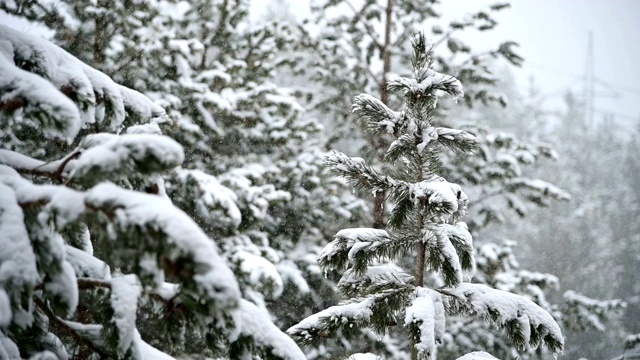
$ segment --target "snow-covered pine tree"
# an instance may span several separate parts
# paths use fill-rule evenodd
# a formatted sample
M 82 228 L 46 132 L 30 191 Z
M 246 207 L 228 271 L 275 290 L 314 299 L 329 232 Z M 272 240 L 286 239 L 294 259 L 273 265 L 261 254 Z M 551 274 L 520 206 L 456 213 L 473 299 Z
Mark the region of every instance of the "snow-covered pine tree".
M 527 298 L 479 284 L 464 282 L 465 272 L 473 272 L 475 268 L 474 251 L 471 236 L 462 220 L 468 203 L 468 197 L 457 184 L 450 183 L 437 174 L 441 165 L 438 153 L 441 147 L 470 152 L 476 144 L 476 138 L 464 131 L 436 126 L 434 117 L 438 91 L 443 91 L 455 97 L 464 96 L 459 79 L 432 70 L 431 49 L 423 33 L 417 33 L 412 40 L 414 78 L 401 77 L 389 82 L 388 90 L 402 95 L 405 107 L 403 111 L 391 110 L 379 100 L 367 94 L 357 95 L 352 110 L 365 120 L 369 128 L 375 132 L 391 134 L 395 138 L 383 157 L 390 170 L 387 174 L 367 164 L 363 159 L 336 153 L 326 160 L 334 172 L 345 178 L 356 188 L 373 192 L 387 192 L 392 205 L 386 230 L 367 228 L 344 229 L 337 233 L 334 241 L 325 247 L 318 261 L 325 271 L 343 273 L 338 286 L 348 300 L 308 317 L 286 331 L 302 344 L 314 344 L 325 338 L 354 336 L 365 328 L 371 328 L 382 335 L 402 319 L 410 337 L 413 359 L 436 358 L 436 344 L 445 338 L 445 313 L 464 313 L 482 317 L 503 327 L 516 346 L 535 348 L 545 343 L 555 354 L 563 349 L 564 341 L 559 327 L 551 315 Z M 442 284 L 427 283 L 427 270 L 441 274 Z M 414 271 L 407 271 L 402 265 L 414 267 Z
M 293 62 L 294 58 L 282 55 L 286 47 L 295 43 L 287 26 L 272 22 L 254 26 L 248 22 L 249 1 L 212 0 L 195 2 L 179 1 L 144 2 L 116 1 L 90 3 L 74 0 L 55 7 L 45 1 L 33 1 L 16 8 L 0 2 L 9 12 L 46 25 L 56 31 L 55 41 L 78 57 L 92 61 L 94 48 L 85 46 L 73 47 L 73 39 L 83 38 L 86 43 L 99 44 L 105 61 L 95 64 L 115 78 L 139 90 L 165 108 L 171 121 L 160 125 L 162 131 L 184 145 L 186 156 L 182 166 L 166 176 L 166 191 L 174 203 L 196 221 L 209 237 L 215 238 L 224 258 L 236 275 L 243 298 L 250 300 L 265 312 L 269 310 L 278 326 L 288 327 L 317 308 L 327 306 L 332 296 L 325 293 L 334 289 L 318 268 L 315 259 L 323 245 L 344 222 L 363 214 L 364 203 L 331 176 L 321 164 L 325 153 L 319 149 L 320 130 L 315 120 L 303 116 L 302 107 L 287 89 L 276 86 L 274 70 Z M 139 329 L 143 336 L 162 337 L 169 333 L 151 323 Z M 198 338 L 187 342 L 183 354 L 198 353 L 204 346 Z M 96 14 L 103 14 L 110 21 L 105 31 L 93 31 L 100 20 Z M 160 347 L 171 343 L 163 340 Z
M 167 119 L 164 110 L 138 92 L 116 84 L 109 77 L 85 64 L 60 48 L 39 38 L 0 26 L 0 192 L 0 231 L 3 235 L 0 259 L 0 358 L 56 359 L 87 358 L 173 359 L 166 353 L 177 354 L 191 341 L 207 344 L 202 354 L 221 352 L 238 357 L 230 350 L 241 343 L 254 353 L 277 359 L 304 359 L 303 354 L 291 339 L 277 329 L 266 315 L 254 305 L 242 299 L 236 278 L 218 252 L 215 244 L 191 218 L 172 204 L 164 192 L 160 175 L 181 164 L 185 156 L 182 146 L 160 133 L 158 123 Z M 142 337 L 137 328 L 157 326 L 156 337 Z M 146 122 L 124 128 L 127 117 L 143 118 Z M 102 129 L 107 132 L 92 133 L 91 129 Z
M 183 166 L 168 179 L 167 191 L 176 204 L 194 218 L 210 236 L 217 238 L 223 255 L 237 275 L 243 297 L 272 314 L 279 325 L 289 326 L 302 316 L 310 314 L 314 308 L 326 305 L 323 290 L 330 289 L 310 253 L 318 253 L 340 224 L 363 213 L 364 203 L 348 191 L 321 167 L 325 152 L 320 150 L 321 129 L 315 119 L 304 116 L 302 107 L 289 89 L 278 86 L 274 81 L 276 70 L 289 64 L 292 58 L 282 55 L 288 45 L 294 43 L 288 25 L 271 22 L 255 26 L 248 23 L 249 1 L 216 1 L 182 4 L 180 11 L 163 14 L 172 31 L 160 40 L 167 47 L 153 47 L 152 57 L 164 60 L 155 64 L 157 73 L 167 74 L 156 86 L 148 86 L 154 97 L 166 106 L 174 125 L 166 131 L 189 150 Z

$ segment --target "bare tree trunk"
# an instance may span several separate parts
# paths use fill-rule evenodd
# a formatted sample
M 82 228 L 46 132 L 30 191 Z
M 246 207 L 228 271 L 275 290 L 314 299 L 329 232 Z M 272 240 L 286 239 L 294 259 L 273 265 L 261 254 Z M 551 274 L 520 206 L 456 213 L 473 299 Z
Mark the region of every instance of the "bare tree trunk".
M 386 16 L 385 33 L 384 42 L 382 46 L 381 53 L 383 64 L 382 78 L 379 84 L 381 101 L 387 106 L 389 102 L 389 93 L 387 87 L 387 75 L 391 69 L 391 55 L 390 51 L 391 41 L 392 16 L 393 10 L 393 0 L 387 0 Z M 373 215 L 374 219 L 373 224 L 373 228 L 384 228 L 386 223 L 385 220 L 385 202 L 386 196 L 385 192 L 376 192 L 374 199 L 374 204 Z M 373 146 L 377 155 L 386 149 L 387 143 L 384 138 L 381 136 L 373 141 Z
M 104 40 L 105 20 L 102 15 L 97 15 L 95 19 L 95 31 L 93 47 L 93 66 L 101 70 L 101 66 L 104 62 Z M 98 6 L 104 5 L 100 0 Z

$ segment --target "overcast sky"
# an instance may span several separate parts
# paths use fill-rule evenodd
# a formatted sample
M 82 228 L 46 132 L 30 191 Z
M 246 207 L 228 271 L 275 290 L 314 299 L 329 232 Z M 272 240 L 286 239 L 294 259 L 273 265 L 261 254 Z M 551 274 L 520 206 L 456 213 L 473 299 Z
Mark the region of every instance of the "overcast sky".
M 500 15 L 500 25 L 492 35 L 499 39 L 513 39 L 520 44 L 520 52 L 526 60 L 522 69 L 518 71 L 518 78 L 524 83 L 532 74 L 544 93 L 551 95 L 560 95 L 567 87 L 582 93 L 587 52 L 588 34 L 591 30 L 593 35 L 594 76 L 610 86 L 597 85 L 596 90 L 596 109 L 616 113 L 619 117 L 635 123 L 640 122 L 640 1 L 636 0 L 514 0 L 511 7 Z M 466 7 L 477 7 L 479 3 L 491 3 L 487 1 L 457 0 L 443 0 L 444 6 L 454 11 L 463 12 Z M 618 94 L 617 98 L 606 97 L 613 94 L 612 89 Z
M 512 7 L 498 15 L 499 25 L 496 30 L 477 36 L 471 34 L 465 39 L 473 44 L 474 48 L 492 45 L 504 40 L 516 40 L 520 45 L 519 51 L 526 61 L 522 69 L 516 70 L 516 77 L 523 87 L 527 85 L 532 74 L 542 92 L 549 95 L 549 107 L 557 107 L 561 105 L 560 97 L 565 90 L 570 88 L 582 93 L 589 31 L 593 32 L 594 71 L 597 78 L 610 86 L 597 85 L 596 109 L 616 114 L 620 120 L 634 124 L 640 122 L 640 0 L 512 0 Z M 484 0 L 442 0 L 439 9 L 448 18 L 460 18 L 465 14 L 496 2 Z M 0 22 L 26 31 L 39 32 L 35 28 L 9 18 L 0 11 Z M 308 0 L 289 0 L 293 11 L 301 15 L 308 12 Z M 264 12 L 264 8 L 278 0 L 252 0 L 254 17 Z M 616 98 L 610 98 L 614 94 L 618 94 Z

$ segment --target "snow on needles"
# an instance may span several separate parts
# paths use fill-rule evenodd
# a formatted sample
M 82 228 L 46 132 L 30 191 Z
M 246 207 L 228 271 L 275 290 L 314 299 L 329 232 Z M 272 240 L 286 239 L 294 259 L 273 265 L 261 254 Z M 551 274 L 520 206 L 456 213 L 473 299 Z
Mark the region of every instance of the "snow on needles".
M 240 331 L 242 335 L 252 337 L 255 342 L 267 349 L 273 354 L 279 358 L 285 360 L 302 360 L 306 359 L 304 354 L 292 339 L 275 326 L 271 321 L 268 316 L 252 303 L 242 298 L 238 311 L 240 322 Z
M 450 75 L 443 74 L 436 71 L 432 69 L 427 69 L 425 76 L 420 82 L 416 88 L 421 91 L 426 93 L 428 90 L 433 89 L 443 90 L 445 91 L 455 98 L 464 96 L 464 94 L 461 82 L 456 78 Z
M 360 252 L 371 246 L 378 246 L 382 241 L 389 240 L 389 234 L 384 230 L 369 228 L 351 228 L 340 230 L 335 236 L 335 240 L 325 246 L 318 257 L 318 261 L 322 264 L 324 263 L 329 264 L 338 257 L 342 256 L 345 251 L 347 251 L 347 259 L 352 260 Z M 333 268 L 334 264 L 328 267 Z
M 130 226 L 151 227 L 159 230 L 167 236 L 166 240 L 175 247 L 174 251 L 166 255 L 173 261 L 180 257 L 185 256 L 194 261 L 196 274 L 192 277 L 199 286 L 199 290 L 205 297 L 218 300 L 224 305 L 233 306 L 237 301 L 240 295 L 238 285 L 232 272 L 219 255 L 212 242 L 189 216 L 160 197 L 122 189 L 111 183 L 102 183 L 89 190 L 86 195 L 86 202 L 88 206 L 114 212 L 117 223 L 123 230 Z
M 198 204 L 197 210 L 204 213 L 209 213 L 207 207 L 211 207 L 218 205 L 223 208 L 229 220 L 234 227 L 239 226 L 242 220 L 241 212 L 237 205 L 238 199 L 237 194 L 227 187 L 221 184 L 217 178 L 200 170 L 194 169 L 177 169 L 176 172 L 179 178 L 184 181 L 190 178 L 197 182 L 199 193 L 199 198 L 204 204 Z
M 419 341 L 415 346 L 418 354 L 425 354 L 429 356 L 435 353 L 436 347 L 436 339 L 443 339 L 445 328 L 445 323 L 444 308 L 441 297 L 435 292 L 426 288 L 420 287 L 416 289 L 416 297 L 412 300 L 411 305 L 406 308 L 405 322 L 405 326 L 413 325 L 418 327 L 419 331 Z
M 437 90 L 445 91 L 456 99 L 459 97 L 465 96 L 461 82 L 455 77 L 437 72 L 431 69 L 427 69 L 423 78 L 419 81 L 412 78 L 398 77 L 390 81 L 387 88 L 394 89 L 404 89 L 407 93 L 429 95 L 435 94 Z
M 88 253 L 71 246 L 65 244 L 66 259 L 68 262 L 74 269 L 77 277 L 85 277 L 97 279 L 109 279 L 111 276 L 110 268 L 107 264 Z
M 533 339 L 532 330 L 537 333 L 535 337 L 539 341 L 545 341 L 553 352 L 561 351 L 564 345 L 564 340 L 559 326 L 551 315 L 532 301 L 524 297 L 507 292 L 491 288 L 485 285 L 479 284 L 463 283 L 449 292 L 454 295 L 469 302 L 472 309 L 478 314 L 494 320 L 498 324 L 505 325 L 510 322 L 514 322 L 525 344 L 538 345 L 537 343 L 531 344 Z
M 83 194 L 70 188 L 52 185 L 34 185 L 29 181 L 19 176 L 16 171 L 6 166 L 0 165 L 0 182 L 12 188 L 15 193 L 17 201 L 21 203 L 42 202 L 46 203 L 42 211 L 37 218 L 44 226 L 50 219 L 54 219 L 58 227 L 63 227 L 67 224 L 76 220 L 85 210 L 84 199 Z
M 8 326 L 11 322 L 12 318 L 12 313 L 11 304 L 9 296 L 6 291 L 2 288 L 0 288 L 0 327 L 4 327 Z
M 448 181 L 426 181 L 426 180 L 412 185 L 410 190 L 413 196 L 416 201 L 427 201 L 427 203 L 437 208 L 442 207 L 446 210 L 451 213 L 458 211 L 459 207 L 465 207 L 468 200 L 467 196 L 461 189 L 459 185 L 447 182 Z
M 0 38 L 0 103 L 4 103 L 16 99 L 26 99 L 26 103 L 23 109 L 27 116 L 41 112 L 49 116 L 33 116 L 41 122 L 44 132 L 70 140 L 74 138 L 80 129 L 81 121 L 78 109 L 73 102 L 50 83 L 38 76 L 22 70 L 16 67 L 2 55 L 3 51 L 3 44 Z M 0 34 L 3 28 L 0 24 Z
M 273 290 L 271 291 L 271 295 L 276 298 L 282 294 L 284 287 L 283 281 L 276 267 L 268 260 L 261 256 L 244 251 L 238 251 L 232 256 L 233 261 L 240 264 L 240 270 L 244 273 L 248 275 L 249 281 L 253 286 L 259 286 L 265 282 L 271 283 Z
M 76 162 L 72 177 L 89 175 L 96 171 L 101 173 L 122 172 L 126 173 L 133 167 L 140 171 L 146 170 L 145 173 L 151 173 L 172 168 L 181 164 L 184 159 L 184 153 L 181 145 L 174 140 L 166 136 L 151 134 L 126 134 L 122 135 L 102 134 L 94 134 L 97 136 L 89 136 L 81 141 L 80 148 L 89 148 L 83 151 Z
M 371 309 L 375 302 L 374 298 L 370 297 L 363 300 L 345 304 L 333 306 L 310 316 L 304 319 L 297 324 L 291 327 L 287 331 L 288 334 L 298 336 L 312 338 L 312 333 L 325 327 L 323 323 L 325 321 L 339 323 L 348 323 L 351 321 L 369 320 L 373 313 Z
M 106 123 L 109 130 L 116 131 L 124 121 L 127 111 L 145 118 L 165 117 L 165 111 L 142 94 L 117 84 L 107 75 L 85 64 L 61 48 L 41 38 L 17 31 L 4 25 L 0 25 L 0 102 L 20 98 L 27 100 L 26 111 L 31 106 L 35 106 L 48 115 L 37 117 L 44 122 L 53 121 L 52 125 L 45 122 L 44 128 L 72 140 L 84 124 L 97 122 Z M 15 65 L 22 62 L 31 64 L 33 74 L 21 70 Z M 77 102 L 75 106 L 68 96 L 63 95 L 62 89 L 67 93 L 72 93 Z
M 17 292 L 16 297 L 24 288 L 33 289 L 39 280 L 36 261 L 30 239 L 24 226 L 23 213 L 12 190 L 0 182 L 0 229 L 2 229 L 2 237 L 0 237 L 0 288 L 10 293 Z M 20 319 L 12 319 L 19 327 L 25 328 L 32 322 L 32 316 L 25 311 Z M 0 315 L 0 323 L 7 324 L 12 317 L 11 312 Z M 5 308 L 8 306 L 0 298 L 0 307 Z M 20 303 L 13 306 L 19 307 Z
M 124 356 L 132 345 L 134 340 L 136 328 L 136 315 L 138 306 L 137 303 L 142 290 L 136 275 L 129 274 L 124 276 L 116 277 L 111 280 L 111 306 L 114 312 L 113 319 L 118 332 L 119 341 L 117 351 L 120 356 Z
M 353 354 L 346 359 L 349 360 L 380 360 L 383 358 L 379 356 L 372 353 L 355 353 L 357 354 Z
M 499 360 L 487 352 L 480 351 L 476 351 L 476 352 L 469 353 L 463 356 L 456 359 L 457 360 Z

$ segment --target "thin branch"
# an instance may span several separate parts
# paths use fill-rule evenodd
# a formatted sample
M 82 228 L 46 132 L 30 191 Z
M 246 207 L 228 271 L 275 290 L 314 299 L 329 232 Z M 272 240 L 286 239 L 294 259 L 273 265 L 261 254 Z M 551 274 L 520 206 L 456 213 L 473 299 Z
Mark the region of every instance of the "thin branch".
M 449 39 L 451 35 L 456 31 L 452 29 L 450 30 L 448 30 L 440 39 L 433 43 L 433 44 L 432 48 L 434 49 L 438 46 L 442 44 L 445 40 Z
M 66 166 L 71 160 L 75 160 L 76 159 L 81 155 L 81 151 L 76 151 L 63 160 L 54 175 L 57 179 L 62 179 L 62 173 L 63 173 Z M 68 183 L 68 178 L 66 182 L 65 180 L 65 184 Z
M 105 352 L 90 341 L 84 338 L 80 335 L 65 322 L 52 312 L 41 299 L 35 297 L 34 300 L 35 303 L 52 322 L 60 329 L 79 343 L 80 343 L 92 349 L 96 353 L 100 355 L 100 357 L 106 359 L 111 357 Z
M 505 189 L 500 189 L 502 190 L 498 190 L 491 193 L 487 193 L 483 194 L 476 199 L 475 201 L 471 202 L 470 201 L 469 207 L 476 205 L 491 198 L 505 193 Z
M 111 282 L 108 280 L 92 278 L 77 278 L 78 289 L 84 290 L 89 289 L 98 288 L 102 288 L 111 289 Z M 169 299 L 164 298 L 159 294 L 152 291 L 147 295 L 152 299 L 162 303 L 166 305 L 173 305 L 174 301 L 179 295 L 179 292 Z
M 128 60 L 121 64 L 119 66 L 113 73 L 118 73 L 124 71 L 125 68 L 138 59 L 142 57 L 143 53 L 142 51 L 138 51 L 131 55 Z
M 108 280 L 99 279 L 91 278 L 77 278 L 78 289 L 89 289 L 98 287 L 111 289 L 111 282 Z
M 14 98 L 10 98 L 0 102 L 0 111 L 7 112 L 13 112 L 27 105 L 27 102 L 24 98 L 20 97 L 16 97 Z
M 44 206 L 48 204 L 50 200 L 51 199 L 41 199 L 37 200 L 24 202 L 19 202 L 19 206 L 24 209 L 39 208 Z
M 493 55 L 496 51 L 488 51 L 486 52 L 477 54 L 472 56 L 460 64 L 456 66 L 456 70 L 454 71 L 455 75 L 454 77 L 459 78 L 460 76 L 460 69 L 464 66 L 470 63 L 470 62 L 479 60 L 480 58 Z
M 442 288 L 437 288 L 433 290 L 441 294 L 449 296 L 454 297 L 457 299 L 459 299 L 461 298 L 457 295 L 449 291 Z
M 364 26 L 367 33 L 378 48 L 381 51 L 383 51 L 384 47 L 377 39 L 375 32 L 371 27 L 369 23 L 365 21 L 364 23 L 360 21 L 361 17 L 361 13 L 357 11 L 357 10 L 350 1 L 346 0 L 344 2 L 349 6 L 356 16 L 355 16 L 354 20 L 355 22 L 359 22 Z

